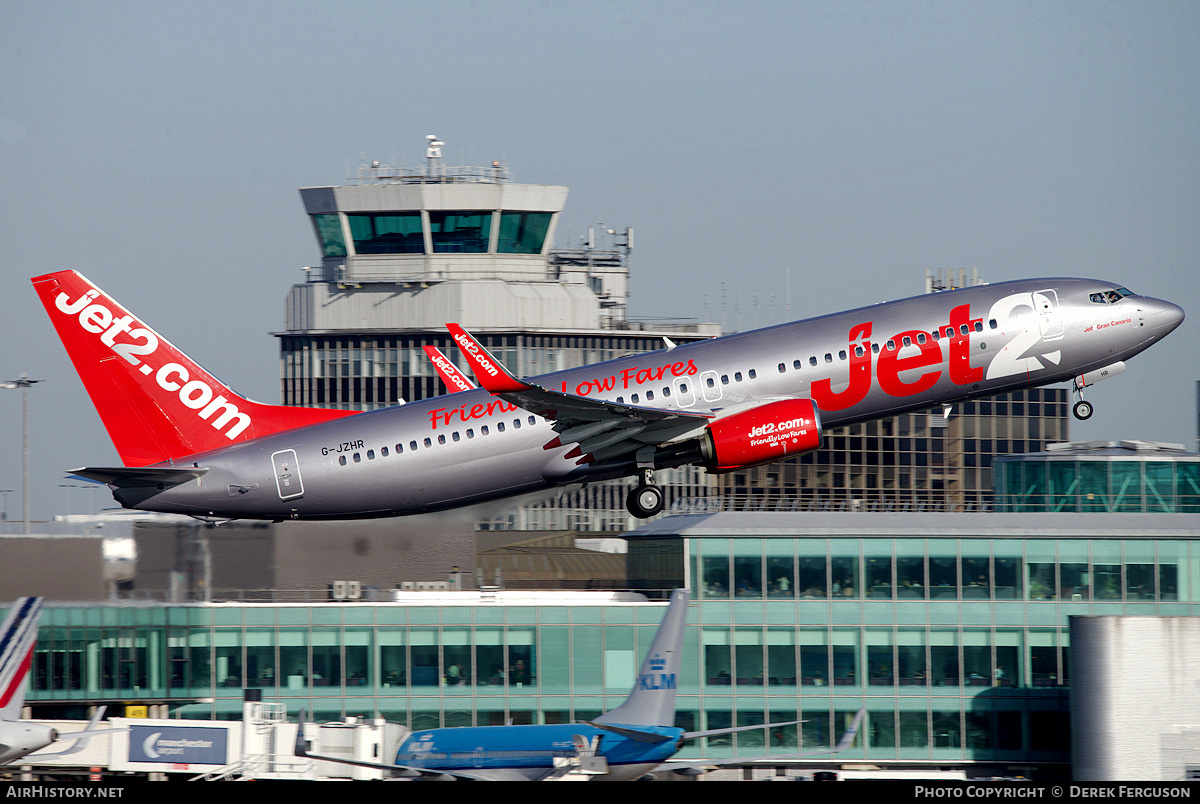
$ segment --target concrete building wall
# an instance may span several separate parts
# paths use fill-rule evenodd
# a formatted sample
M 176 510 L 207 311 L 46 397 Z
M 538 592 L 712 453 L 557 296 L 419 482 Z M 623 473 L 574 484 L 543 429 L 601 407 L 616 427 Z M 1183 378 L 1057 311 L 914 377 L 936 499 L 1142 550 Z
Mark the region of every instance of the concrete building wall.
M 1073 778 L 1078 781 L 1176 781 L 1186 778 L 1188 766 L 1200 767 L 1200 617 L 1188 616 L 1071 616 L 1070 637 L 1073 677 L 1071 692 L 1071 719 Z
M 33 536 L 29 537 L 5 537 L 0 540 L 0 599 L 8 602 L 22 596 L 41 596 L 59 600 L 102 600 L 108 597 L 106 586 L 102 539 L 91 537 L 64 537 Z

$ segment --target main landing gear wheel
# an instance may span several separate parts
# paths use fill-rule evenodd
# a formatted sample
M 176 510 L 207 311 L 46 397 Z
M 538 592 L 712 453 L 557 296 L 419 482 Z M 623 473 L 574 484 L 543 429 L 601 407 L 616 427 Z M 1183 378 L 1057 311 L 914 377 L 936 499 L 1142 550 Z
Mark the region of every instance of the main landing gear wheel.
M 1087 420 L 1093 415 L 1093 406 L 1088 401 L 1080 400 L 1073 405 L 1073 416 L 1079 420 Z
M 627 508 L 634 517 L 644 519 L 654 516 L 663 510 L 665 503 L 664 495 L 660 487 L 652 484 L 640 484 L 631 490 L 627 498 Z

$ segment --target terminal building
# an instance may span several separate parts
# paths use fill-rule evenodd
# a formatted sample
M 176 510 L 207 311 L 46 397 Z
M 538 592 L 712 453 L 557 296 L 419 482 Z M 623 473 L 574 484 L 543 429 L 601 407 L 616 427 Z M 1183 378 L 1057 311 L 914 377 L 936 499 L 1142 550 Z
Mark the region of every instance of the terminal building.
M 568 722 L 593 717 L 623 699 L 662 612 L 666 589 L 687 585 L 694 593 L 679 689 L 679 725 L 701 729 L 805 719 L 804 724 L 711 739 L 686 748 L 680 757 L 759 756 L 830 745 L 859 707 L 868 712 L 861 736 L 849 752 L 787 764 L 794 774 L 849 767 L 1064 779 L 1072 773 L 1072 689 L 1078 674 L 1070 640 L 1072 616 L 1194 617 L 1200 613 L 1200 512 L 1184 512 L 1196 497 L 1177 485 L 1172 511 L 843 512 L 724 512 L 707 500 L 627 534 L 628 591 L 622 593 L 392 592 L 383 599 L 333 602 L 98 605 L 49 604 L 44 612 L 29 703 L 35 716 L 83 716 L 92 704 L 138 702 L 162 719 L 238 719 L 246 688 L 292 713 L 307 708 L 317 721 L 378 717 L 416 729 L 438 726 Z M 1156 459 L 1190 466 L 1196 455 L 1159 449 Z M 1097 456 L 1114 465 L 1122 455 Z

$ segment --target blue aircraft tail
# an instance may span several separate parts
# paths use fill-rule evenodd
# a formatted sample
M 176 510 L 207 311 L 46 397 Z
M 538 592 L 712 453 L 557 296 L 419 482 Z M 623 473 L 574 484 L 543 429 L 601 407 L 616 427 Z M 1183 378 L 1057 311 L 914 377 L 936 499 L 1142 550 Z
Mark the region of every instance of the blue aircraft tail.
M 622 704 L 594 719 L 594 723 L 651 726 L 675 726 L 676 697 L 689 599 L 688 589 L 673 591 L 667 610 L 644 660 L 632 692 Z

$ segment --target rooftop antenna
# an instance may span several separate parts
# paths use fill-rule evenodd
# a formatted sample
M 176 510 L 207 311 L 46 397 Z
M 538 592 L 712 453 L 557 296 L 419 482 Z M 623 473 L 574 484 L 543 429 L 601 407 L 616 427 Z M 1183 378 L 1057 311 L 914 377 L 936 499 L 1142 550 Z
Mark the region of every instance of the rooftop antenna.
M 427 176 L 432 178 L 440 173 L 437 160 L 442 158 L 441 148 L 445 143 L 439 140 L 436 135 L 431 134 L 426 136 L 428 143 L 426 154 L 427 162 Z

